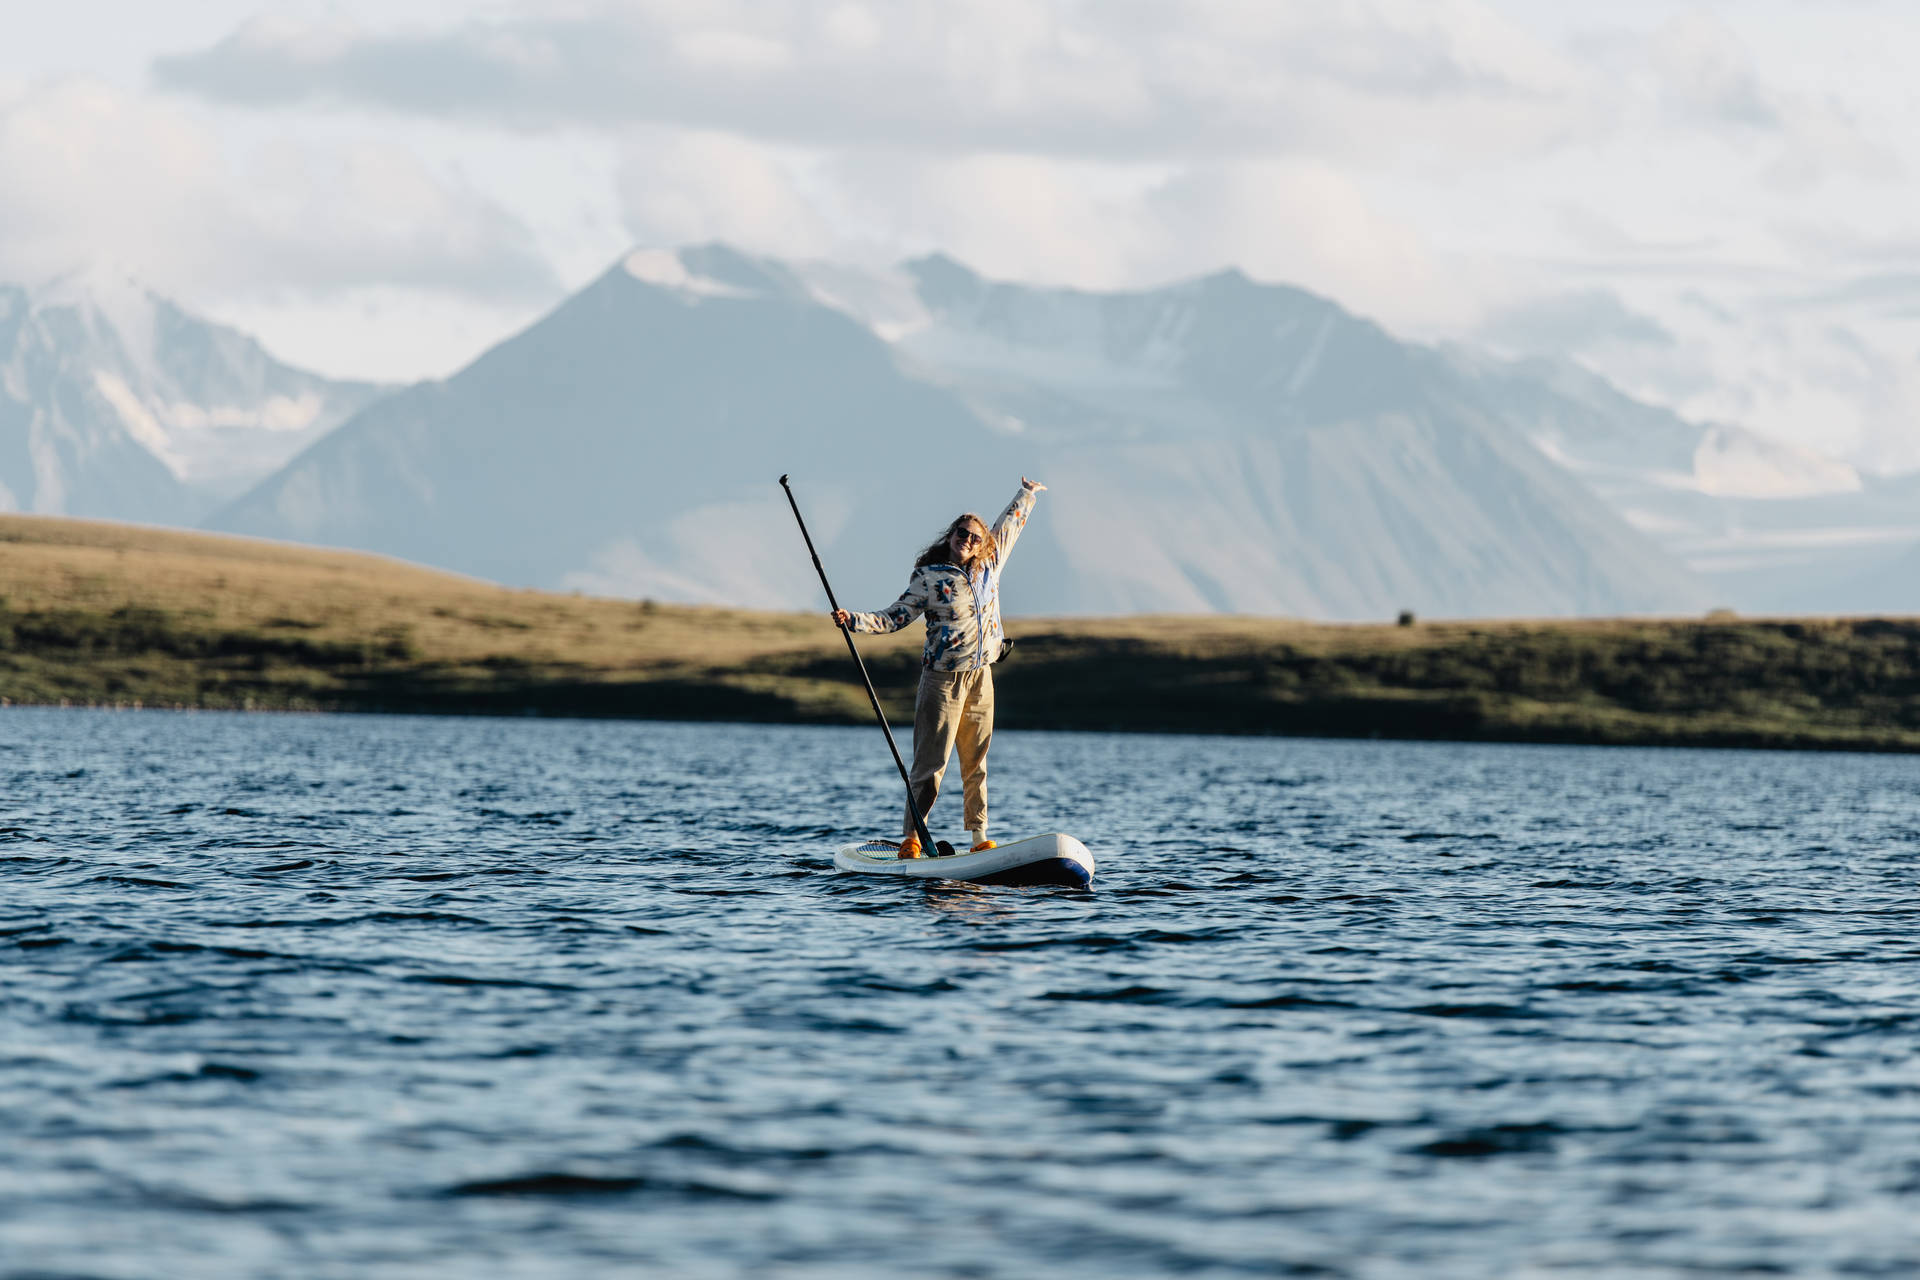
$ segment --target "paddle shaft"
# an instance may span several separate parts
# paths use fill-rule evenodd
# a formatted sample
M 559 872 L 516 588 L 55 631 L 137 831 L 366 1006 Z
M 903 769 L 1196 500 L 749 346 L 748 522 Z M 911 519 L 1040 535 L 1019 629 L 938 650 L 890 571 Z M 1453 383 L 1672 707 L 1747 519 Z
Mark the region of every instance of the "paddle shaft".
M 873 684 L 853 641 L 850 628 L 840 627 L 850 655 L 858 668 L 874 711 L 906 789 L 908 808 L 923 849 L 930 854 L 937 852 L 914 794 L 908 771 L 899 752 Z M 834 611 L 840 608 L 789 484 L 787 475 L 783 474 L 778 480 L 788 498 L 815 567 Z

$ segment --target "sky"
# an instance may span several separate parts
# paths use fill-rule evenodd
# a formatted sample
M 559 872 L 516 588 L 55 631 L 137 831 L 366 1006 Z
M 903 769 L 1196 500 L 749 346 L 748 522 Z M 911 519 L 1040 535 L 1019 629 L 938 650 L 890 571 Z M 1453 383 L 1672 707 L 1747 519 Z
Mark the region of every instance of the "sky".
M 878 264 L 941 250 L 996 278 L 1096 289 L 1148 287 L 1229 267 L 1314 290 L 1408 339 L 1574 359 L 1637 395 L 1699 420 L 1737 423 L 1876 472 L 1920 469 L 1920 102 L 1920 6 L 1884 0 L 1612 0 L 995 0 L 300 0 L 272 5 L 235 0 L 66 0 L 11 18 L 0 51 L 0 279 L 31 285 L 84 265 L 124 269 L 195 310 L 245 329 L 289 362 L 330 375 L 402 380 L 447 375 L 597 276 L 629 249 L 722 240 L 757 253 Z

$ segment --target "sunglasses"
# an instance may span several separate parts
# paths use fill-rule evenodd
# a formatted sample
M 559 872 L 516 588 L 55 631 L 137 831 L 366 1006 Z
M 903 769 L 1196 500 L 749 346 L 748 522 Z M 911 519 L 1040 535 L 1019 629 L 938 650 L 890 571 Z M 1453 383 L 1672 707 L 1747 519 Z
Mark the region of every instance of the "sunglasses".
M 983 541 L 982 535 L 969 530 L 957 530 L 949 534 L 951 538 L 962 545 Z

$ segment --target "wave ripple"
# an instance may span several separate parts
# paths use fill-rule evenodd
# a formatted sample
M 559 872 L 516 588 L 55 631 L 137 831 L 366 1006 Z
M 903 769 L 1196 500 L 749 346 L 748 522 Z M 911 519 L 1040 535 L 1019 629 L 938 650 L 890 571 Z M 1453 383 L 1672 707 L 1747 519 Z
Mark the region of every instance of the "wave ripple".
M 684 1276 L 1655 1276 L 1920 1274 L 1920 1068 L 1911 1046 L 1920 1018 L 1920 775 L 1900 757 L 1004 733 L 994 748 L 998 831 L 1071 830 L 1101 858 L 1094 893 L 871 881 L 834 874 L 829 851 L 896 822 L 892 764 L 867 731 L 626 723 L 8 710 L 0 713 L 1 964 L 7 1033 L 0 1041 L 0 1276 Z

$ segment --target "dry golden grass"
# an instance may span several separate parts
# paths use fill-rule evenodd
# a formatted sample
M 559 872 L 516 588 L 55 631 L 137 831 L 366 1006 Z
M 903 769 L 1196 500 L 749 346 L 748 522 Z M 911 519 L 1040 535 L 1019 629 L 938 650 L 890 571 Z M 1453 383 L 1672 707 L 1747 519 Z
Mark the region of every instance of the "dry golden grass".
M 833 652 L 841 642 L 824 617 L 645 603 L 511 589 L 377 555 L 167 529 L 33 516 L 0 515 L 0 599 L 11 612 L 145 609 L 226 631 L 297 630 L 316 640 L 351 642 L 404 629 L 421 654 L 455 665 L 505 658 L 536 664 L 560 663 L 606 673 L 670 665 L 723 666 L 770 654 Z
M 13 642 L 0 648 L 0 695 L 14 702 L 124 701 L 207 706 L 458 706 L 489 690 L 516 706 L 536 687 L 566 685 L 577 702 L 586 686 L 679 682 L 669 710 L 695 715 L 683 685 L 717 683 L 738 692 L 765 694 L 774 667 L 820 662 L 845 649 L 825 617 L 668 605 L 512 589 L 375 555 L 159 528 L 34 516 L 0 515 L 0 621 L 12 620 Z M 865 705 L 838 680 L 788 679 L 780 691 L 789 715 L 840 720 Z M 906 635 L 879 639 L 871 646 L 881 661 L 918 643 Z

